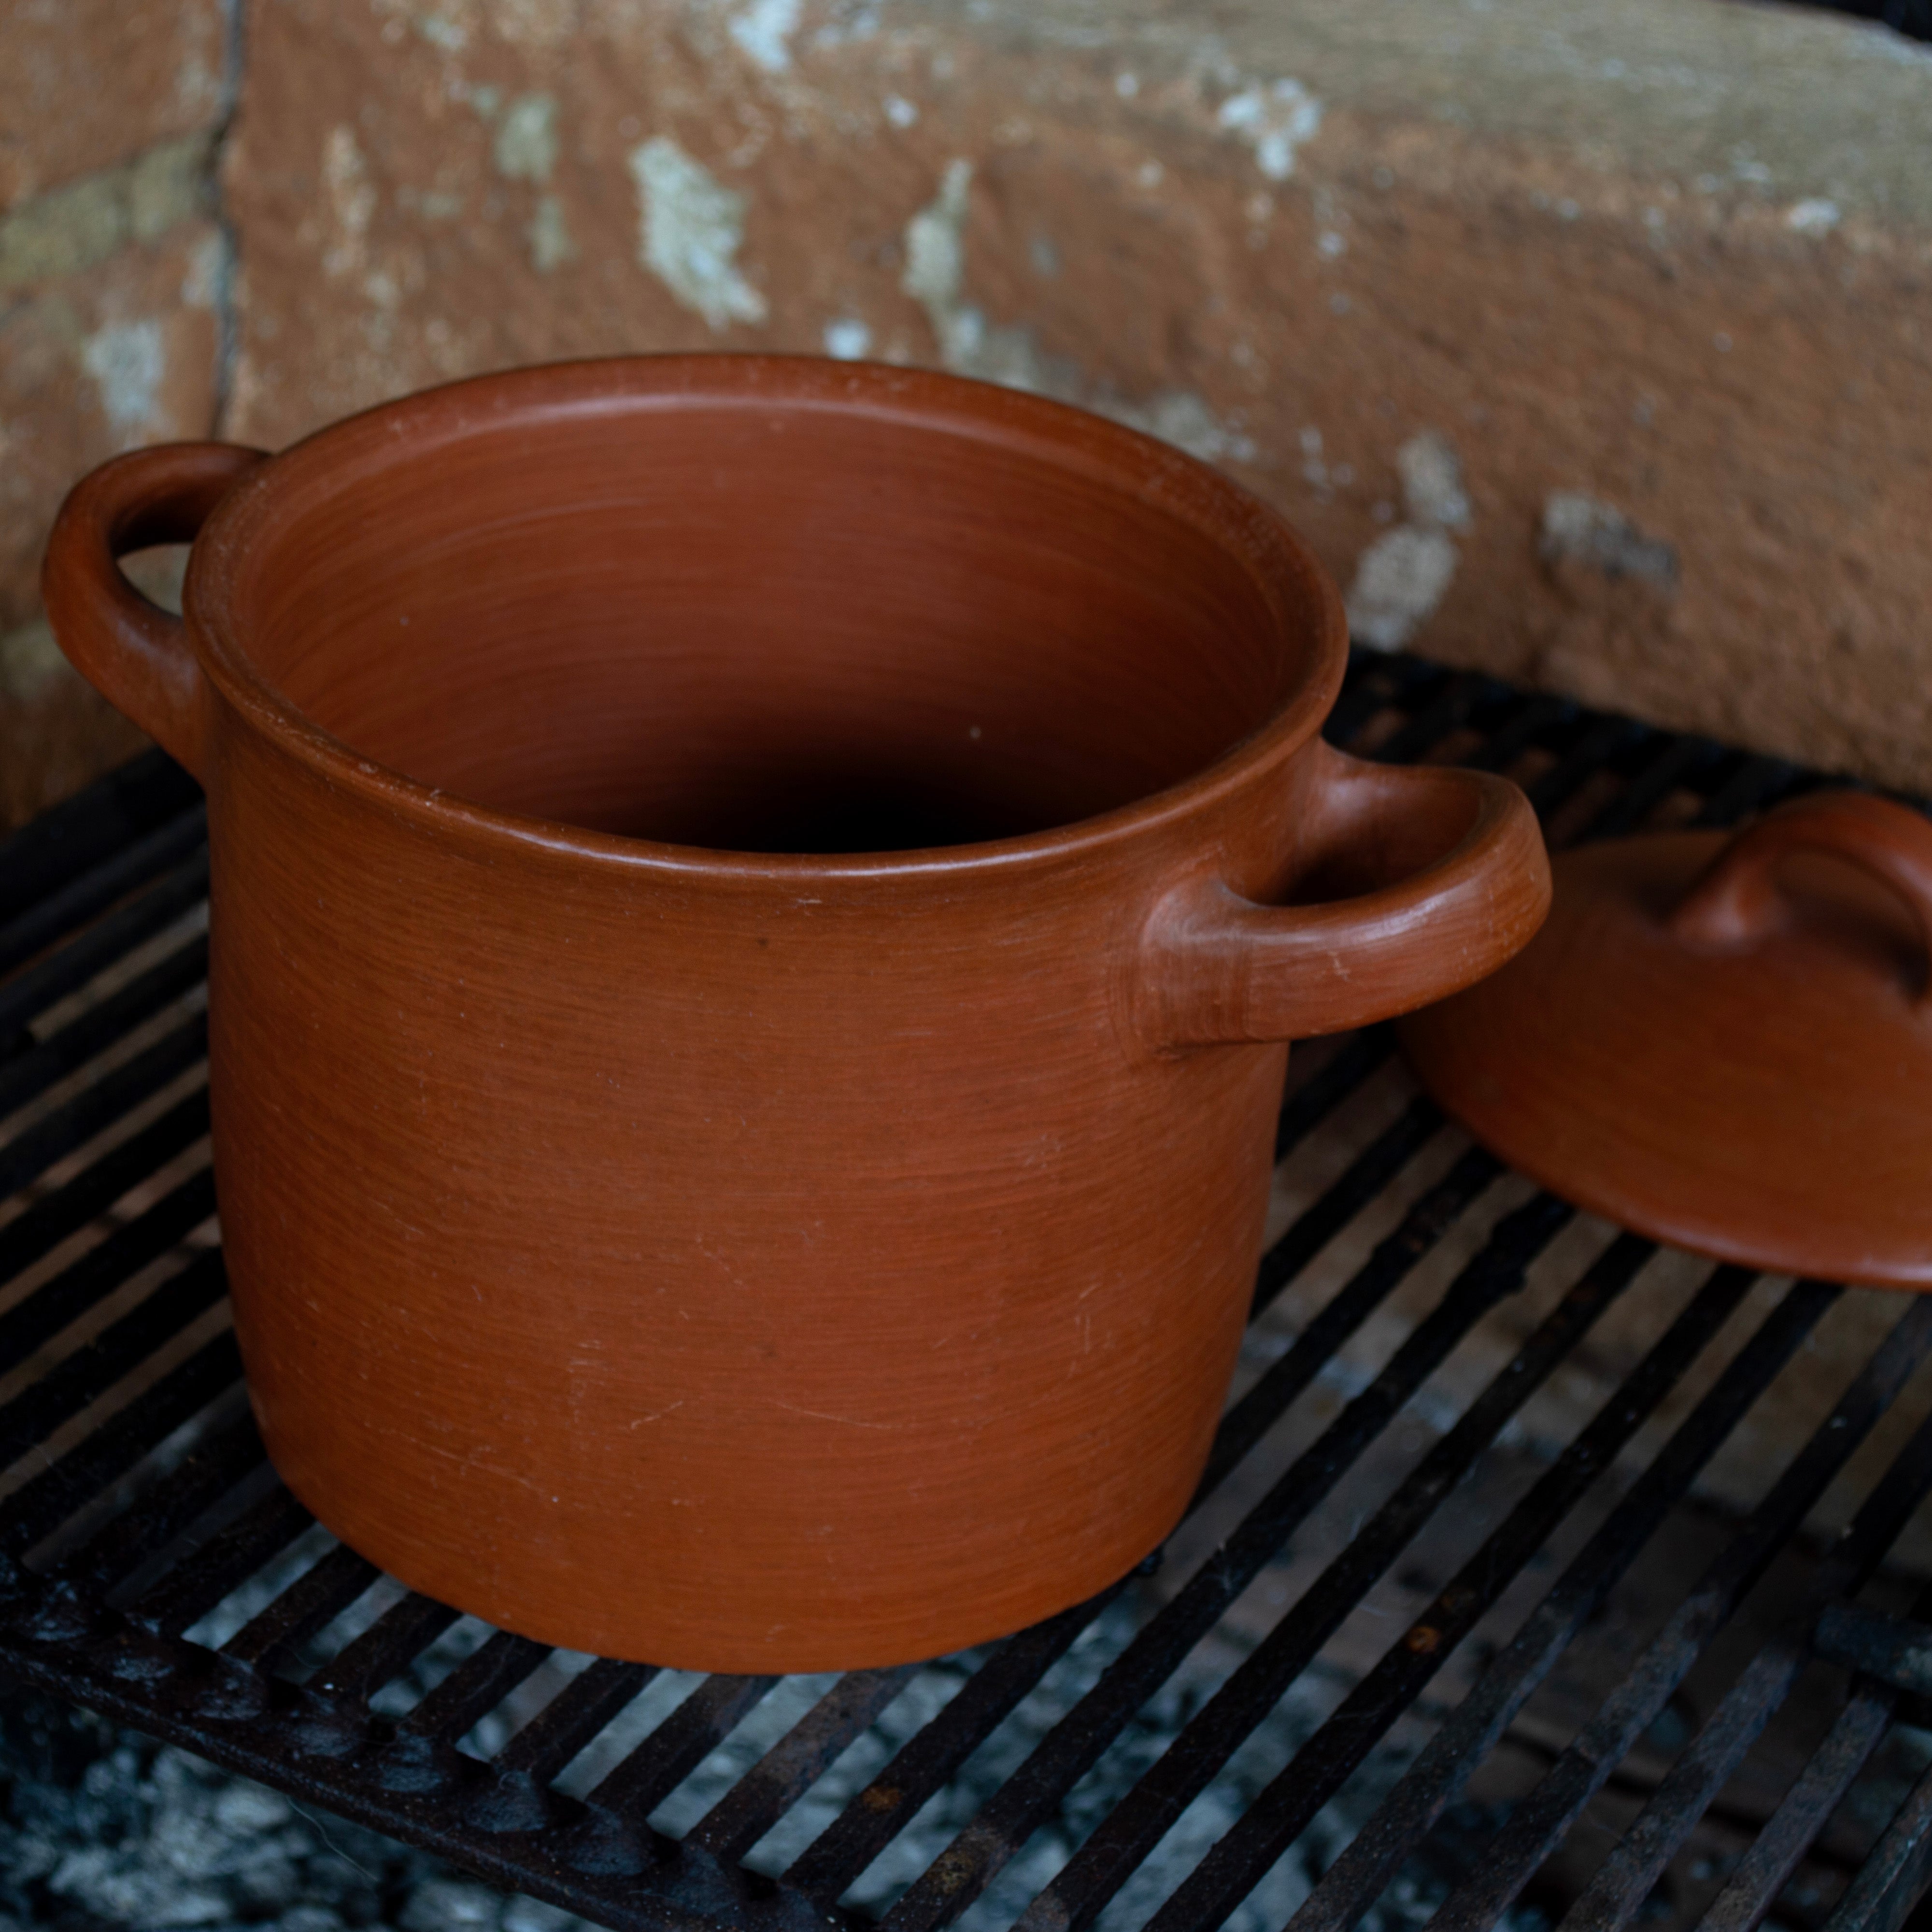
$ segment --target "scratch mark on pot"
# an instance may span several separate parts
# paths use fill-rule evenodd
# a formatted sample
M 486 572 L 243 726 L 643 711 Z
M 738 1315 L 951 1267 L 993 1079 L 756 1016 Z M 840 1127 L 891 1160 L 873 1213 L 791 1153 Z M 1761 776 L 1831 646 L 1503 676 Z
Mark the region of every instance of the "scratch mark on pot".
M 542 1497 L 546 1493 L 538 1484 L 514 1470 L 484 1462 L 481 1451 L 463 1454 L 440 1447 L 422 1438 L 414 1438 L 412 1447 L 446 1461 L 454 1462 L 467 1471 L 473 1471 L 492 1478 L 508 1480 Z
M 685 1406 L 684 1400 L 681 1400 L 669 1405 L 664 1408 L 637 1418 L 628 1425 L 630 1430 L 634 1431 L 640 1427 L 662 1419 Z
M 872 1421 L 806 1408 L 771 1397 L 773 1406 L 801 1415 L 850 1426 L 889 1431 L 898 1430 L 903 1425 Z

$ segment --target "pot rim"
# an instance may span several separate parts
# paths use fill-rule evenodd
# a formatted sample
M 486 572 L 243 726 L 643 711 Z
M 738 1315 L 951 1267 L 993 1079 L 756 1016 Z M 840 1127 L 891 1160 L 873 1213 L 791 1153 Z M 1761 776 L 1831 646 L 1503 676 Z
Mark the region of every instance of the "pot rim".
M 524 366 L 430 387 L 335 422 L 288 446 L 240 478 L 216 508 L 193 545 L 185 581 L 183 609 L 197 660 L 224 698 L 262 735 L 329 783 L 428 830 L 625 868 L 747 880 L 830 880 L 1011 869 L 1078 858 L 1209 808 L 1285 763 L 1318 732 L 1340 692 L 1348 652 L 1346 616 L 1334 583 L 1300 535 L 1251 493 L 1201 460 L 1144 434 L 1072 405 L 950 374 L 805 356 L 712 352 L 586 358 Z M 1282 704 L 1252 731 L 1187 778 L 1105 812 L 1018 836 L 950 846 L 854 854 L 764 854 L 653 841 L 502 809 L 442 790 L 368 758 L 314 722 L 259 670 L 238 639 L 230 598 L 242 560 L 302 483 L 376 463 L 415 428 L 408 447 L 449 442 L 520 417 L 555 420 L 625 403 L 638 409 L 762 406 L 850 411 L 1016 446 L 1156 505 L 1211 539 L 1253 582 L 1284 633 L 1297 610 L 1315 610 L 1307 670 Z

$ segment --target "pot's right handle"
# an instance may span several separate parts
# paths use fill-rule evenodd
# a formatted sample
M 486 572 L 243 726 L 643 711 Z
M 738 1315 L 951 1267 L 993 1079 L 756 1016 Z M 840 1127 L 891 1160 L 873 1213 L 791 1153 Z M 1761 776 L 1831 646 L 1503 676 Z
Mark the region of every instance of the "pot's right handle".
M 124 454 L 98 467 L 74 488 L 62 506 L 50 538 L 42 572 L 43 600 L 56 638 L 70 661 L 103 694 L 198 778 L 203 778 L 202 674 L 188 644 L 184 623 L 136 591 L 118 566 L 121 556 L 156 544 L 191 542 L 215 506 L 240 476 L 263 460 L 266 452 L 224 442 L 166 444 Z
M 1932 822 L 1907 807 L 1868 794 L 1846 790 L 1808 794 L 1772 810 L 1732 838 L 1688 892 L 1670 918 L 1670 929 L 1678 939 L 1699 950 L 1747 946 L 1771 929 L 1778 918 L 1780 896 L 1775 869 L 1784 860 L 1800 853 L 1829 856 L 1852 866 L 1892 889 L 1916 919 L 1932 980 Z M 1919 993 L 1920 1003 L 1932 1002 L 1932 985 Z
M 1376 880 L 1376 889 L 1318 904 L 1276 907 L 1250 902 L 1211 874 L 1175 888 L 1154 912 L 1138 962 L 1137 999 L 1142 1037 L 1159 1050 L 1221 1042 L 1282 1041 L 1340 1031 L 1408 1012 L 1455 993 L 1499 968 L 1534 935 L 1549 909 L 1551 876 L 1534 812 L 1517 787 L 1494 775 L 1447 767 L 1384 766 L 1354 759 L 1318 741 L 1312 752 L 1318 761 L 1304 850 L 1318 866 Z

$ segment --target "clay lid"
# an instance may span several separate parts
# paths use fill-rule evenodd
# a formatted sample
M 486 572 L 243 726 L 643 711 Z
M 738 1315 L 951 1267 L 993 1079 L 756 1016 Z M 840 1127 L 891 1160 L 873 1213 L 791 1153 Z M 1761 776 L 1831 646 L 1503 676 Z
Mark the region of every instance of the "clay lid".
M 1492 977 L 1403 1022 L 1403 1045 L 1431 1094 L 1492 1151 L 1554 1193 L 1652 1238 L 1757 1268 L 1876 1285 L 1932 1288 L 1932 824 L 1906 808 L 1856 793 L 1832 792 L 1795 800 L 1739 834 L 1687 832 L 1608 842 L 1558 858 L 1550 918 L 1529 947 Z

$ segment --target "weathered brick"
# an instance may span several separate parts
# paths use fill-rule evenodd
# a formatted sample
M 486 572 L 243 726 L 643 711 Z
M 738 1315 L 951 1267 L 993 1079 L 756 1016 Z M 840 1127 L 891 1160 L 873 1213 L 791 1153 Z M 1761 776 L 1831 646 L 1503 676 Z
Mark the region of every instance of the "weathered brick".
M 130 160 L 148 148 L 211 127 L 224 111 L 227 39 L 222 0 L 0 0 L 0 210 L 74 178 Z
M 1364 15 L 1302 4 L 1220 10 L 1210 26 L 1174 0 L 1093 8 L 1078 0 L 254 0 L 247 89 L 225 176 L 246 275 L 232 426 L 270 442 L 421 383 L 522 360 L 645 349 L 776 346 L 933 362 L 1066 395 L 1162 432 L 1243 476 L 1306 532 L 1346 586 L 1364 633 L 1895 782 L 1932 784 L 1932 557 L 1922 538 L 1932 481 L 1932 191 L 1920 147 L 1932 116 L 1932 57 L 1876 28 L 1791 11 L 1683 0 L 1504 0 L 1480 11 L 1400 0 Z M 1449 521 L 1414 461 L 1432 452 L 1466 506 Z
M 130 242 L 153 243 L 184 221 L 213 213 L 213 132 L 208 130 L 166 142 L 125 164 L 82 177 L 32 199 L 0 216 L 0 298 L 94 267 Z
M 218 343 L 214 302 L 223 238 L 210 223 L 182 223 L 150 247 L 130 246 L 87 271 L 41 286 L 0 315 L 0 423 L 4 423 L 7 460 L 0 466 L 0 631 L 27 622 L 38 611 L 35 584 L 46 526 L 73 480 L 110 454 L 146 442 L 207 435 L 213 418 Z
M 76 478 L 112 454 L 143 443 L 209 434 L 215 412 L 220 332 L 214 308 L 222 269 L 224 237 L 213 223 L 199 218 L 175 222 L 152 243 L 130 243 L 83 270 L 0 296 L 0 826 L 18 822 L 139 747 L 142 740 L 50 651 L 38 616 L 38 575 L 47 530 L 62 496 Z
M 35 589 L 40 552 L 56 508 L 71 482 L 104 458 L 140 442 L 209 434 L 215 412 L 223 238 L 213 219 L 212 150 L 229 103 L 229 21 L 224 0 L 0 0 L 0 827 L 29 815 L 139 746 L 140 736 L 49 652 Z

